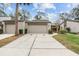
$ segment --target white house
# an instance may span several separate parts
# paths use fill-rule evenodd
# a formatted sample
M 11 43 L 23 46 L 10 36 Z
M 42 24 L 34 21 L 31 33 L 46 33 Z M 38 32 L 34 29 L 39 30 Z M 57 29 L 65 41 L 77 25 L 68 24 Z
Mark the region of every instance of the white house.
M 70 28 L 71 32 L 78 33 L 79 31 L 79 20 L 67 20 L 67 28 Z M 64 23 L 62 19 L 60 27 L 63 29 L 64 27 Z
M 31 21 L 25 20 L 25 26 L 24 24 L 24 20 L 18 20 L 18 34 L 20 29 L 25 29 L 23 28 L 27 29 L 27 33 L 48 33 L 48 31 L 51 26 L 47 24 L 52 23 L 48 20 L 33 20 Z M 2 21 L 3 29 L 3 33 L 11 34 L 15 34 L 15 20 L 14 19 L 8 20 L 4 19 L 6 20 Z M 4 18 L 4 17 L 3 16 L 3 18 Z

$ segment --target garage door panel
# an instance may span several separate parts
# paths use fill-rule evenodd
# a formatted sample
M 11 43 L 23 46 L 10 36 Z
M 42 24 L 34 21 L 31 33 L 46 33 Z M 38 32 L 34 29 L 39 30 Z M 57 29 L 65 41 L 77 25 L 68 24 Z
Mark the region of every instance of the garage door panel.
M 47 33 L 47 26 L 45 25 L 30 25 L 28 29 L 28 32 L 31 33 Z
M 9 34 L 15 34 L 15 25 L 6 25 L 6 33 Z

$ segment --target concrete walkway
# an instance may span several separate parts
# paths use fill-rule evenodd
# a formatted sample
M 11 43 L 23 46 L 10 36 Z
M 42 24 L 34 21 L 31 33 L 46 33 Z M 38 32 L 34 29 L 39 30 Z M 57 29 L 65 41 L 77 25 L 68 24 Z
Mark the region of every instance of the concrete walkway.
M 10 36 L 14 36 L 16 34 L 0 34 L 0 40 L 10 37 Z
M 77 54 L 71 51 L 66 48 L 61 44 L 53 38 L 52 39 L 51 35 L 47 34 L 31 34 L 33 35 L 29 34 L 27 34 L 23 36 L 14 41 L 7 45 L 1 48 L 0 49 L 0 55 L 7 56 L 71 56 L 69 55 L 73 56 L 77 55 Z

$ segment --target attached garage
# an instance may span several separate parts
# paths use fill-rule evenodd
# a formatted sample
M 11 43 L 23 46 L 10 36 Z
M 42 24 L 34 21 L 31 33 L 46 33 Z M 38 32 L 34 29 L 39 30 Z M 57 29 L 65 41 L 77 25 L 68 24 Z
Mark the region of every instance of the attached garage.
M 8 20 L 4 21 L 5 23 L 5 33 L 10 34 L 15 34 L 15 21 L 13 20 Z
M 26 21 L 25 25 L 24 27 L 24 23 L 23 20 L 19 20 L 18 25 L 18 30 L 21 29 L 23 30 L 24 28 L 27 29 L 27 33 L 48 33 L 48 27 L 49 29 L 48 24 L 49 23 L 51 23 L 47 20 L 38 20 Z M 5 22 L 4 25 L 5 23 L 4 29 L 5 27 L 4 32 L 4 33 L 11 34 L 15 34 L 15 28 L 16 30 L 15 24 L 15 20 L 7 20 L 3 22 Z M 19 34 L 19 31 L 18 32 Z
M 48 33 L 48 25 L 49 21 L 47 20 L 34 20 L 28 23 L 28 30 L 27 28 L 28 31 L 26 32 L 31 33 Z
M 9 34 L 15 34 L 15 25 L 13 24 L 9 25 L 6 25 L 6 33 Z
M 48 33 L 47 26 L 45 25 L 29 25 L 28 30 L 29 33 Z

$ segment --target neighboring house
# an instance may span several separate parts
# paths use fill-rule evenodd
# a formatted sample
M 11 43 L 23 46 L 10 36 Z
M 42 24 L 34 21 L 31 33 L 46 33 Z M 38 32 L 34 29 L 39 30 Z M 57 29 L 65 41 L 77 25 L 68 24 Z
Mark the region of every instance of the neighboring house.
M 3 25 L 1 21 L 0 23 L 0 34 L 4 33 L 3 32 Z
M 50 21 L 46 20 L 33 20 L 31 21 L 25 20 L 25 26 L 24 26 L 23 22 L 24 24 L 24 20 L 18 20 L 18 32 L 19 34 L 19 30 L 22 29 L 23 31 L 24 27 L 25 27 L 26 30 L 27 28 L 27 33 L 48 33 L 48 31 L 51 26 L 48 24 L 51 23 Z M 3 30 L 4 32 L 3 33 L 11 34 L 15 34 L 15 20 L 13 19 L 9 20 L 6 20 L 2 21 L 3 25 Z
M 52 32 L 58 32 L 60 30 L 60 26 L 55 23 L 53 23 L 52 22 L 51 27 Z
M 67 27 L 65 28 L 70 28 L 70 31 L 76 33 L 78 33 L 79 31 L 79 20 L 67 20 Z M 64 22 L 62 21 L 60 26 L 62 30 L 63 28 L 64 30 Z

